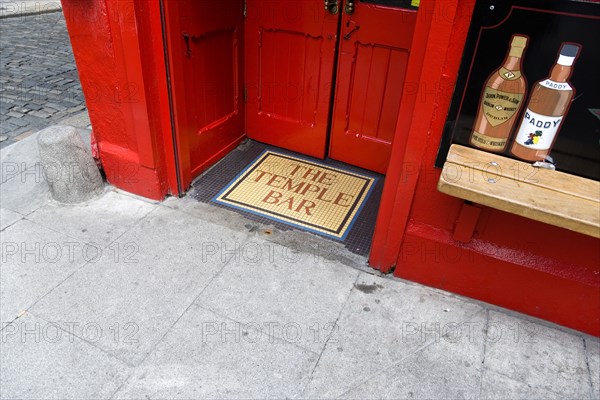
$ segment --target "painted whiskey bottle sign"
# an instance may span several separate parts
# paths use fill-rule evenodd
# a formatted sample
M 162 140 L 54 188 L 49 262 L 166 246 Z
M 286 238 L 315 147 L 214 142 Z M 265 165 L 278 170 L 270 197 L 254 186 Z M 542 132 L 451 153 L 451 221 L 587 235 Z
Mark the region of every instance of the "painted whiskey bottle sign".
M 505 150 L 510 133 L 521 108 L 526 89 L 526 82 L 521 72 L 522 59 L 523 53 L 527 45 L 528 37 L 520 35 L 513 35 L 509 51 L 501 67 L 492 73 L 487 80 L 482 93 L 476 119 L 470 139 L 471 145 L 491 152 L 501 152 Z
M 526 161 L 543 161 L 550 152 L 569 107 L 575 91 L 568 81 L 572 73 L 572 67 L 581 47 L 575 44 L 563 43 L 559 52 L 558 60 L 552 68 L 549 77 L 538 82 L 534 86 L 523 117 L 516 134 L 510 151 L 515 156 Z

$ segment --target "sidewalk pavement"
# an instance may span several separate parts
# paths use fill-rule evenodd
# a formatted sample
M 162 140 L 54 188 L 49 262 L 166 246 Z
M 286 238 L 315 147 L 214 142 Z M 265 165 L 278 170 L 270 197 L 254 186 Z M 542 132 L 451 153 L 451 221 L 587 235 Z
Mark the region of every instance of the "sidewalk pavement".
M 0 151 L 2 174 L 0 186 L 1 212 L 0 331 L 0 399 L 23 399 L 362 398 L 488 398 L 517 399 L 548 398 L 595 399 L 600 397 L 600 344 L 598 339 L 489 305 L 380 274 L 367 267 L 366 259 L 348 252 L 338 244 L 301 231 L 284 232 L 248 221 L 238 214 L 186 198 L 171 198 L 161 203 L 149 201 L 108 186 L 102 196 L 83 205 L 65 206 L 49 200 L 44 171 L 38 166 L 36 134 Z

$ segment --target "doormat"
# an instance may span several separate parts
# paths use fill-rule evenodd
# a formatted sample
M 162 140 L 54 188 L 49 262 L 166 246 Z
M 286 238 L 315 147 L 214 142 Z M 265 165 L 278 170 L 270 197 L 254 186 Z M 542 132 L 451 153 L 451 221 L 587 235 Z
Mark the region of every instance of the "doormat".
M 338 240 L 344 240 L 369 197 L 376 182 L 377 178 L 354 172 L 350 172 L 337 168 L 270 150 L 266 150 L 213 198 L 214 202 L 262 216 L 334 238 Z

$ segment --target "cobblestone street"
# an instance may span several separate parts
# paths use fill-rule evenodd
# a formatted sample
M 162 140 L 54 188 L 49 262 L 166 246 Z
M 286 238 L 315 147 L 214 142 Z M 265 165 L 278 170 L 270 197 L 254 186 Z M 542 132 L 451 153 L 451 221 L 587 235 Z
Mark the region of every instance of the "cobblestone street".
M 47 126 L 75 117 L 87 118 L 86 108 L 68 35 L 64 18 L 60 11 L 47 14 L 43 14 L 0 19 L 0 118 L 0 148 L 10 145 Z

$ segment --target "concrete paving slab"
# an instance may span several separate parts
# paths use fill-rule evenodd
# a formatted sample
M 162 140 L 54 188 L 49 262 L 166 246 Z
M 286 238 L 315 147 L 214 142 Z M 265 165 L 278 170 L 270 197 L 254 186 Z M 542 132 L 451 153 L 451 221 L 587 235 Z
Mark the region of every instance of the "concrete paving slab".
M 482 379 L 480 399 L 509 400 L 553 399 L 557 400 L 564 399 L 565 395 L 552 392 L 539 387 L 535 387 L 520 381 L 512 379 L 506 376 L 490 370 L 485 370 Z
M 162 202 L 161 205 L 168 208 L 181 211 L 185 213 L 208 222 L 220 225 L 232 229 L 236 229 L 245 231 L 249 231 L 253 230 L 244 226 L 250 222 L 235 212 L 227 209 L 216 207 L 210 204 L 201 203 L 194 199 L 188 196 L 181 198 L 173 197 L 169 197 Z
M 112 186 L 109 186 L 110 190 L 121 195 L 129 197 L 151 204 L 158 205 L 162 205 L 162 202 L 160 201 L 155 200 L 143 197 L 126 191 Z M 174 197 L 169 197 L 170 199 Z
M 323 258 L 316 252 L 307 251 L 303 248 L 285 247 L 269 241 L 256 235 L 247 242 L 239 244 L 236 256 L 207 288 L 199 298 L 197 304 L 240 322 L 259 325 L 265 331 L 320 354 L 327 337 L 332 331 L 342 308 L 347 299 L 359 272 Z
M 64 330 L 62 326 L 50 323 L 26 314 L 5 328 L 2 333 L 2 351 L 0 357 L 0 369 L 1 373 L 0 398 L 5 399 L 102 399 L 108 399 L 126 379 L 130 372 L 130 368 L 77 336 L 81 334 L 82 327 Z
M 18 221 L 24 217 L 20 214 L 7 209 L 1 208 L 0 209 L 0 230 L 4 230 L 4 229 Z
M 77 114 L 64 119 L 60 123 L 64 125 L 69 125 L 81 128 L 88 128 L 91 124 L 88 112 L 84 111 Z
M 285 342 L 271 338 L 254 329 L 244 330 L 239 324 L 194 305 L 183 316 L 157 347 L 116 395 L 116 399 L 239 399 L 293 398 L 299 395 L 301 388 L 305 385 L 312 367 L 316 361 L 317 355 Z
M 535 390 L 541 389 L 545 391 L 553 392 L 569 398 L 586 399 L 590 397 L 590 380 L 586 360 L 583 337 L 539 324 L 529 323 L 525 320 L 494 311 L 490 311 L 487 336 L 485 366 L 492 371 L 517 381 L 523 382 Z
M 475 334 L 472 339 L 459 340 L 459 336 L 452 336 L 458 331 L 454 331 L 451 336 L 443 337 L 409 356 L 383 368 L 371 371 L 365 370 L 363 380 L 353 383 L 352 388 L 343 393 L 339 398 L 352 399 L 479 399 L 483 356 L 483 337 Z M 476 323 L 477 319 L 468 322 Z
M 85 242 L 97 244 L 103 248 L 111 243 L 128 230 L 136 223 L 154 209 L 155 205 L 120 194 L 108 189 L 101 197 L 78 205 L 67 205 L 51 202 L 45 205 L 28 216 L 30 220 L 78 239 Z
M 45 204 L 50 200 L 49 188 L 42 174 L 34 170 L 32 171 L 24 171 L 18 176 L 0 184 L 0 202 L 2 207 L 21 214 L 27 215 L 36 210 Z
M 257 235 L 268 230 L 268 240 L 276 245 L 305 250 L 313 254 L 318 253 L 322 259 L 329 261 L 335 261 L 341 264 L 355 269 L 372 272 L 376 272 L 367 265 L 368 258 L 351 252 L 342 243 L 324 239 L 319 236 L 302 230 L 284 231 L 280 230 L 271 224 L 264 224 L 248 220 L 238 213 L 231 210 L 200 202 L 189 196 L 182 198 L 168 197 L 161 205 L 171 208 L 180 210 L 189 214 L 220 225 L 224 225 L 234 229 L 248 231 Z
M 47 320 L 58 321 L 76 321 L 83 324 L 91 321 L 107 329 L 115 324 L 123 328 L 130 339 L 127 343 L 114 341 L 109 337 L 101 337 L 95 344 L 131 364 L 138 365 L 226 263 L 230 256 L 220 254 L 208 255 L 203 251 L 208 244 L 218 246 L 221 240 L 229 240 L 242 243 L 247 239 L 244 234 L 204 222 L 188 215 L 161 206 L 120 238 L 116 245 L 103 252 L 101 260 L 83 268 L 36 305 L 32 312 Z
M 4 323 L 12 321 L 23 311 L 28 309 L 37 301 L 44 296 L 75 271 L 85 264 L 84 244 L 69 237 L 26 220 L 21 220 L 7 228 L 0 233 L 1 260 L 0 271 L 0 321 Z
M 482 306 L 427 288 L 362 273 L 337 323 L 333 336 L 328 342 L 312 375 L 311 380 L 301 397 L 308 398 L 325 398 L 373 396 L 409 398 L 411 391 L 414 398 L 440 397 L 470 397 L 477 395 L 484 347 L 481 332 L 486 320 Z M 378 382 L 379 387 L 371 386 L 371 382 Z M 375 380 L 385 376 L 388 380 Z
M 3 183 L 11 179 L 18 178 L 23 171 L 34 169 L 36 164 L 40 162 L 39 153 L 37 147 L 37 142 L 35 134 L 24 139 L 13 145 L 7 147 L 0 150 L 0 159 L 2 171 L 0 183 Z
M 590 372 L 591 383 L 591 387 L 592 399 L 600 399 L 600 342 L 598 338 L 586 337 L 585 339 L 585 343 L 587 359 Z

